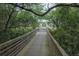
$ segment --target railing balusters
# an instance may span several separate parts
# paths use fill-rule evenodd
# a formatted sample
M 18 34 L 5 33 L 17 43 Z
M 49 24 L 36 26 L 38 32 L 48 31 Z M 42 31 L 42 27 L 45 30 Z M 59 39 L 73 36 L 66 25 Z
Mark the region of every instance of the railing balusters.
M 21 50 L 22 48 L 23 50 L 23 47 L 30 41 L 30 37 L 31 39 L 33 35 L 34 37 L 34 35 L 37 30 L 37 29 L 34 30 L 28 33 L 18 37 L 14 39 L 8 41 L 4 43 L 0 44 L 0 56 L 13 56 L 18 54 Z

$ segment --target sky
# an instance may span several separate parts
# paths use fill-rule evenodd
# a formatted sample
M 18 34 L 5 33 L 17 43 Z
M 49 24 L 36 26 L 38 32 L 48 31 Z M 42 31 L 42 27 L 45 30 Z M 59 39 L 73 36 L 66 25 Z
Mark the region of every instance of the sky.
M 50 8 L 56 4 L 54 3 L 45 3 L 43 4 L 44 6 L 42 12 L 45 12 Z M 56 10 L 56 8 L 55 8 L 51 10 Z

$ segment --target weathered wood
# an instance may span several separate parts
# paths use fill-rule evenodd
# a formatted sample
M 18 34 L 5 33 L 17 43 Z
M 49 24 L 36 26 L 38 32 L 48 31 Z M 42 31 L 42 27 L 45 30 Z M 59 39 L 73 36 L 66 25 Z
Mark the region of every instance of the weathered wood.
M 34 35 L 37 29 L 36 29 L 32 31 L 23 35 L 16 38 L 8 41 L 1 44 L 0 45 L 0 55 L 3 56 L 12 55 L 12 56 L 17 54 L 18 52 L 19 54 L 19 50 L 20 52 L 22 48 L 23 50 L 23 47 L 30 41 L 30 37 L 31 39 Z
M 48 37 L 51 39 L 52 43 L 54 43 L 55 49 L 55 51 L 54 51 L 56 55 L 68 56 L 68 55 L 64 50 L 54 38 L 51 34 L 47 28 Z

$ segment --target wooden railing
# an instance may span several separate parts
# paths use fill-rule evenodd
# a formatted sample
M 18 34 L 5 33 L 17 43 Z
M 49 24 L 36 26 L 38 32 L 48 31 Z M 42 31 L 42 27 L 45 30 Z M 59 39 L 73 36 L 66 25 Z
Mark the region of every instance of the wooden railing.
M 18 54 L 24 47 L 28 42 L 29 44 L 29 42 L 36 32 L 38 30 L 36 29 L 32 31 L 23 35 L 16 38 L 8 41 L 1 44 L 0 45 L 0 56 L 14 56 Z
M 47 31 L 48 35 L 47 33 L 48 37 L 52 43 L 51 46 L 52 48 L 53 46 L 53 52 L 52 52 L 55 57 L 56 55 L 59 56 L 68 56 L 68 55 L 64 50 L 54 38 L 51 34 L 47 28 Z

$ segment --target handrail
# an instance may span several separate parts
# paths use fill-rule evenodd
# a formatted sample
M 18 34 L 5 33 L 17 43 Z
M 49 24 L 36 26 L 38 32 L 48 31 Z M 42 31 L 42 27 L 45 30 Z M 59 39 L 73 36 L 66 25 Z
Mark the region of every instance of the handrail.
M 47 28 L 47 31 L 48 35 L 56 47 L 57 50 L 58 48 L 58 51 L 56 52 L 58 52 L 63 56 L 68 56 L 68 55 L 64 50 L 54 38 L 51 34 Z
M 36 33 L 37 28 L 32 31 L 23 35 L 8 41 L 1 44 L 0 45 L 0 55 L 3 56 L 12 55 L 16 55 L 26 44 L 30 41 L 29 37 L 30 39 L 33 35 L 34 37 L 35 31 Z

